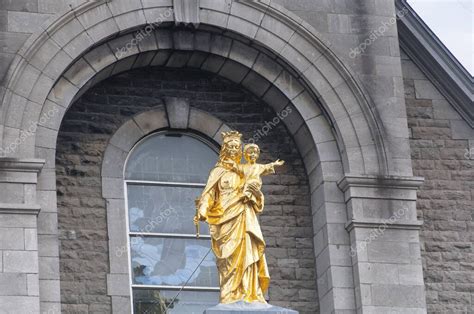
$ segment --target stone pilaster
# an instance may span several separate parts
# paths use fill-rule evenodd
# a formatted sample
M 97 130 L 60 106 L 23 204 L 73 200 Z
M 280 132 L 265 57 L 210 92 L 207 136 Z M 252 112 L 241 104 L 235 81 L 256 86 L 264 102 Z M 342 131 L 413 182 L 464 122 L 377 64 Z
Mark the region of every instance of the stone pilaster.
M 1 310 L 7 313 L 39 313 L 39 278 L 38 255 L 37 222 L 37 218 L 40 208 L 36 200 L 36 187 L 38 174 L 45 162 L 40 159 L 30 159 L 0 158 L 0 298 Z
M 344 191 L 348 212 L 348 222 L 345 227 L 350 233 L 352 262 L 353 266 L 357 313 L 426 313 L 425 296 L 420 249 L 419 230 L 422 223 L 416 219 L 416 191 L 423 182 L 423 178 L 413 177 L 387 176 L 347 176 L 337 184 Z

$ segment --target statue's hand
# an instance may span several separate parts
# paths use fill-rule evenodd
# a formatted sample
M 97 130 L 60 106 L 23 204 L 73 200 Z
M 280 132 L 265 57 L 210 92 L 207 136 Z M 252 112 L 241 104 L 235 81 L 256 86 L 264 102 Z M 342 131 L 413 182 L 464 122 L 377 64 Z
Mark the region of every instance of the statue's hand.
M 199 221 L 207 221 L 207 216 L 198 213 L 198 214 L 194 216 L 193 221 L 196 225 Z
M 247 185 L 248 190 L 249 190 L 253 193 L 251 194 L 258 195 L 256 194 L 260 193 L 260 189 L 259 184 L 255 182 L 252 182 Z
M 274 162 L 275 167 L 276 166 L 280 166 L 284 165 L 285 161 L 283 160 L 278 159 L 278 160 Z

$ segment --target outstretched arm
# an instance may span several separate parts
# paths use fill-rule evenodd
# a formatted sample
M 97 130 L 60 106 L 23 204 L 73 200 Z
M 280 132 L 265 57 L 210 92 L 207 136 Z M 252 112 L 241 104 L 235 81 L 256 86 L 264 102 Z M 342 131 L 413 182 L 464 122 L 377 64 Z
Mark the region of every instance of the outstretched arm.
M 267 164 L 264 165 L 264 167 L 263 171 L 261 175 L 275 174 L 275 167 L 277 166 L 281 166 L 286 162 L 284 161 L 279 159 L 274 162 Z

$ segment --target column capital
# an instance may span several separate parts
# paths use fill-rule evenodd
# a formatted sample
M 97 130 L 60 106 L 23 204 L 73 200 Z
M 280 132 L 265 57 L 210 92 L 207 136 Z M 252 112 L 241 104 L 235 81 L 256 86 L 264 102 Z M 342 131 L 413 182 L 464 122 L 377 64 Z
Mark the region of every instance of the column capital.
M 349 174 L 337 182 L 338 187 L 344 192 L 346 202 L 353 198 L 378 199 L 416 201 L 416 192 L 423 183 L 425 178 L 410 176 L 383 176 L 361 175 L 353 175 Z

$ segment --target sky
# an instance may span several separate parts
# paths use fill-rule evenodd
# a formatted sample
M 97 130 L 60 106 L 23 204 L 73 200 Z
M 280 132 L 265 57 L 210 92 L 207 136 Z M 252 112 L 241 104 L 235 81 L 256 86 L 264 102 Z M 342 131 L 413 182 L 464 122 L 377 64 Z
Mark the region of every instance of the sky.
M 474 0 L 408 0 L 408 2 L 417 13 L 465 68 L 474 77 Z

